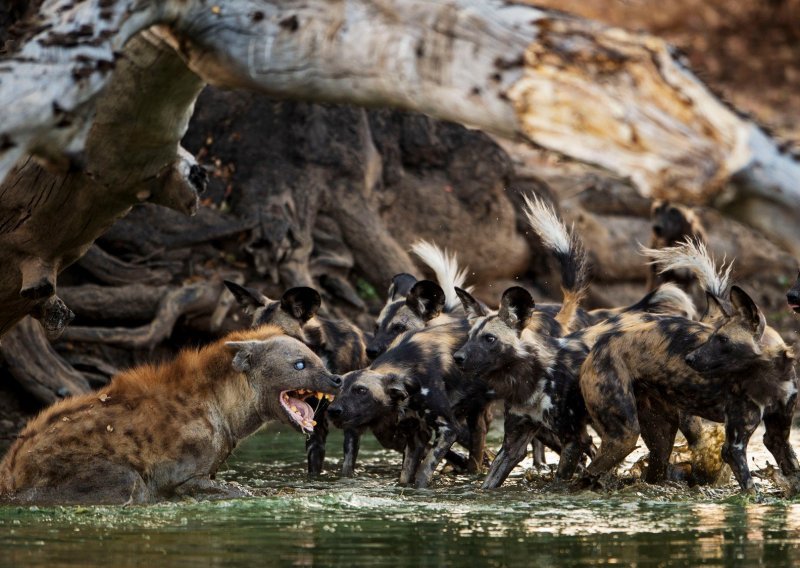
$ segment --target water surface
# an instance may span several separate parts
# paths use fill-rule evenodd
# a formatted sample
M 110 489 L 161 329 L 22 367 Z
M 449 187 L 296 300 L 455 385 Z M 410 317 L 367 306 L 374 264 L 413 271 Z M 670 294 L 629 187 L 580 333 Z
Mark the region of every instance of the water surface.
M 8 566 L 76 566 L 337 565 L 436 566 L 444 564 L 502 566 L 598 565 L 612 563 L 645 566 L 690 565 L 794 565 L 800 563 L 800 502 L 786 501 L 764 480 L 759 500 L 740 498 L 732 485 L 719 489 L 692 490 L 676 484 L 658 488 L 639 483 L 611 493 L 554 493 L 526 481 L 524 469 L 518 468 L 500 491 L 480 492 L 480 477 L 444 475 L 432 490 L 410 490 L 395 486 L 399 455 L 380 449 L 374 441 L 364 439 L 359 477 L 342 481 L 332 472 L 315 481 L 306 480 L 302 467 L 302 438 L 294 432 L 271 426 L 250 439 L 236 453 L 220 476 L 256 488 L 262 497 L 218 502 L 183 502 L 144 507 L 73 507 L 39 508 L 0 507 L 0 564 Z M 753 467 L 763 466 L 768 458 L 758 440 L 753 442 Z M 338 465 L 342 435 L 335 433 L 330 450 L 332 465 Z

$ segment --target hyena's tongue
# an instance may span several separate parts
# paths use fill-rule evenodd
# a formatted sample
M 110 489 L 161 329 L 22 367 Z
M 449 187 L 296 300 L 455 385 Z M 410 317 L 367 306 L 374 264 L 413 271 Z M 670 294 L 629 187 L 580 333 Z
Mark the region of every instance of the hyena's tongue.
M 310 405 L 300 398 L 301 395 L 296 391 L 282 391 L 280 397 L 280 403 L 287 412 L 291 420 L 298 424 L 302 430 L 311 432 L 316 424 L 314 420 L 314 411 Z

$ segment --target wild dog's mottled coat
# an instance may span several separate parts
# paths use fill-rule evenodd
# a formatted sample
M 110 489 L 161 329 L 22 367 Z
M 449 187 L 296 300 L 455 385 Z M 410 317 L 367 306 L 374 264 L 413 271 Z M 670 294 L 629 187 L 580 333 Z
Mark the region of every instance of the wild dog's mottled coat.
M 483 418 L 489 400 L 488 389 L 483 382 L 465 380 L 451 358 L 466 331 L 465 323 L 457 322 L 423 329 L 401 335 L 368 369 L 348 374 L 341 394 L 330 408 L 335 421 L 345 426 L 382 424 L 386 416 L 395 416 L 397 434 L 387 439 L 402 441 L 405 455 L 401 483 L 413 482 L 419 487 L 427 486 L 436 468 L 456 440 L 470 447 L 470 463 L 480 464 L 486 433 Z M 432 446 L 426 447 L 431 438 Z
M 235 333 L 200 350 L 184 350 L 173 361 L 157 366 L 142 366 L 119 374 L 99 392 L 68 398 L 46 409 L 29 422 L 0 464 L 0 495 L 22 502 L 95 503 L 146 502 L 183 494 L 212 493 L 229 497 L 236 493 L 211 479 L 239 441 L 251 434 L 267 420 L 280 419 L 290 423 L 289 412 L 281 403 L 282 392 L 303 389 L 333 393 L 342 379 L 329 373 L 310 349 L 272 325 Z
M 592 478 L 612 469 L 633 449 L 640 433 L 651 452 L 646 479 L 651 482 L 663 480 L 677 427 L 679 410 L 727 425 L 723 458 L 731 467 L 743 490 L 752 490 L 754 486 L 746 461 L 746 449 L 750 436 L 763 418 L 766 427 L 765 442 L 785 474 L 795 474 L 799 466 L 787 439 L 796 401 L 797 383 L 791 351 L 784 344 L 776 345 L 771 337 L 765 346 L 763 316 L 747 294 L 734 286 L 730 294 L 734 313 L 726 313 L 721 303 L 710 295 L 709 300 L 722 314 L 716 326 L 675 317 L 658 317 L 647 314 L 628 314 L 611 320 L 605 333 L 600 335 L 582 367 L 580 385 L 595 427 L 602 439 L 600 450 L 586 472 Z

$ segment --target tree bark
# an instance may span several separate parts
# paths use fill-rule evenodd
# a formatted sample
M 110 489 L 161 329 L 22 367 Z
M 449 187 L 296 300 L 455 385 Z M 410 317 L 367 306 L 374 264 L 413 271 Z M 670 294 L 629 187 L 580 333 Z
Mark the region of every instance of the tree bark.
M 187 69 L 175 52 L 151 34 L 142 34 L 129 43 L 102 95 L 94 101 L 95 115 L 81 153 L 71 153 L 72 166 L 65 171 L 48 169 L 30 157 L 21 161 L 0 186 L 0 265 L 10 268 L 0 275 L 0 336 L 17 321 L 55 293 L 57 273 L 83 255 L 94 240 L 135 204 L 147 200 L 163 204 L 189 215 L 195 211 L 198 191 L 203 187 L 205 175 L 191 155 L 178 146 L 186 129 L 196 97 L 204 83 Z M 63 109 L 58 111 L 64 123 L 79 119 Z M 54 98 L 51 111 L 62 108 Z M 21 77 L 13 82 L 27 88 Z M 1 91 L 9 84 L 2 82 Z
M 717 206 L 756 226 L 800 257 L 800 166 L 753 122 L 743 118 L 714 96 L 659 39 L 604 26 L 559 12 L 493 0 L 426 2 L 419 0 L 282 0 L 234 0 L 214 6 L 200 0 L 45 0 L 29 33 L 0 65 L 0 188 L 0 247 L 3 266 L 13 267 L 0 280 L 0 334 L 55 291 L 55 274 L 83 254 L 98 235 L 132 204 L 145 199 L 190 212 L 203 178 L 192 157 L 177 146 L 202 81 L 187 71 L 173 53 L 136 34 L 156 24 L 199 77 L 219 86 L 248 88 L 284 97 L 406 108 L 477 127 L 607 169 L 632 180 L 643 195 Z M 57 218 L 59 232 L 49 231 Z

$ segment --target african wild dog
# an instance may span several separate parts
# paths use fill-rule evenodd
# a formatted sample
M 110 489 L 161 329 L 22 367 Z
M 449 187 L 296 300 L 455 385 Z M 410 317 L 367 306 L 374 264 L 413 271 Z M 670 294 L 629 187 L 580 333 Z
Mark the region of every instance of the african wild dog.
M 767 330 L 763 315 L 749 296 L 740 288 L 732 286 L 728 298 L 721 298 L 707 289 L 708 308 L 700 322 L 678 317 L 660 317 L 647 314 L 627 314 L 611 320 L 606 331 L 597 340 L 581 370 L 580 385 L 589 412 L 602 441 L 598 454 L 586 470 L 586 480 L 591 482 L 620 463 L 633 449 L 640 433 L 650 451 L 646 481 L 656 482 L 664 479 L 680 411 L 725 424 L 726 436 L 721 458 L 731 467 L 743 491 L 753 492 L 754 484 L 746 462 L 746 448 L 752 434 L 763 418 L 766 429 L 764 441 L 785 475 L 795 475 L 800 467 L 789 443 L 789 431 L 797 397 L 797 381 L 793 366 L 794 354 L 776 334 Z M 700 263 L 713 267 L 713 261 L 702 246 L 687 241 L 682 247 L 674 247 L 673 254 L 687 259 L 683 266 Z M 727 273 L 720 273 L 712 290 L 727 290 Z
M 412 251 L 435 273 L 438 285 L 420 284 L 415 276 L 405 273 L 395 275 L 388 291 L 387 301 L 376 321 L 374 334 L 367 347 L 367 354 L 372 360 L 383 353 L 396 338 L 403 333 L 463 319 L 460 302 L 455 294 L 455 287 L 464 287 L 466 276 L 466 269 L 459 269 L 456 254 L 451 255 L 434 244 L 423 240 L 412 245 Z
M 342 374 L 365 367 L 368 363 L 365 350 L 366 344 L 364 336 L 360 329 L 346 321 L 325 319 L 317 315 L 322 302 L 318 291 L 308 287 L 297 287 L 287 290 L 279 300 L 271 300 L 257 291 L 229 281 L 224 282 L 241 306 L 252 315 L 252 327 L 269 323 L 281 327 L 286 334 L 305 343 L 321 358 L 328 369 L 337 374 Z M 315 476 L 322 472 L 326 450 L 326 441 L 329 429 L 325 411 L 329 399 L 323 398 L 318 401 L 315 412 L 315 419 L 318 425 L 306 440 L 306 449 L 309 475 Z M 355 432 L 344 431 L 344 456 L 353 455 L 352 449 L 358 447 L 359 439 Z M 345 459 L 342 468 L 342 475 L 351 475 L 353 466 Z
M 800 272 L 797 278 L 791 289 L 788 291 L 786 296 L 789 307 L 796 313 L 800 313 Z
M 542 240 L 560 261 L 565 299 L 559 319 L 538 311 L 530 294 L 522 288 L 515 287 L 505 291 L 499 314 L 489 313 L 465 291 L 458 291 L 471 323 L 468 342 L 456 353 L 456 360 L 465 371 L 484 378 L 506 404 L 506 433 L 502 447 L 484 484 L 484 488 L 498 487 L 524 456 L 528 441 L 544 429 L 551 429 L 564 445 L 557 475 L 560 479 L 572 476 L 582 452 L 591 452 L 591 441 L 586 431 L 588 418 L 580 393 L 578 378 L 580 366 L 597 334 L 602 331 L 604 323 L 577 330 L 563 337 L 548 330 L 554 328 L 568 331 L 581 323 L 576 314 L 586 283 L 585 253 L 577 236 L 569 232 L 550 207 L 538 200 L 528 200 L 526 214 L 536 234 L 547 236 Z M 664 284 L 633 305 L 617 311 L 627 312 L 672 310 L 694 316 L 694 308 L 688 296 L 672 284 Z
M 540 430 L 551 430 L 561 444 L 561 457 L 557 474 L 559 478 L 571 477 L 582 454 L 591 452 L 591 440 L 586 429 L 588 417 L 581 401 L 577 382 L 567 368 L 586 353 L 587 349 L 579 343 L 565 344 L 558 336 L 577 325 L 577 310 L 587 286 L 587 259 L 580 240 L 563 225 L 552 208 L 537 198 L 526 198 L 526 215 L 531 226 L 559 261 L 564 298 L 561 308 L 555 317 L 536 311 L 532 296 L 521 287 L 512 287 L 505 291 L 497 314 L 490 314 L 466 290 L 457 290 L 471 325 L 468 341 L 455 355 L 456 363 L 471 375 L 484 379 L 505 403 L 505 433 L 502 448 L 495 459 L 482 487 L 491 488 L 498 487 L 525 455 L 528 445 Z
M 458 321 L 404 333 L 366 369 L 345 375 L 343 390 L 329 410 L 334 423 L 353 428 L 372 428 L 384 446 L 404 450 L 404 464 L 401 476 L 401 483 L 413 483 L 418 487 L 427 487 L 436 468 L 443 458 L 449 455 L 452 444 L 457 440 L 471 450 L 467 469 L 476 472 L 482 461 L 486 432 L 485 415 L 490 396 L 488 387 L 481 381 L 465 379 L 453 361 L 452 354 L 460 346 L 466 331 L 466 323 Z
M 343 380 L 327 371 L 321 361 L 305 344 L 285 335 L 279 327 L 269 325 L 255 329 L 235 332 L 204 348 L 183 350 L 173 361 L 157 366 L 147 365 L 122 372 L 98 392 L 68 398 L 48 408 L 29 422 L 0 464 L 0 496 L 8 500 L 27 503 L 144 503 L 182 495 L 233 497 L 247 493 L 213 479 L 215 474 L 238 443 L 270 420 L 281 420 L 304 432 L 313 429 L 313 409 L 303 400 L 318 393 L 335 394 Z
M 686 239 L 689 238 L 706 243 L 705 231 L 699 218 L 691 208 L 682 205 L 656 199 L 651 206 L 652 235 L 649 249 L 660 249 L 673 246 Z M 674 269 L 659 271 L 654 264 L 648 272 L 647 289 L 651 290 L 661 283 L 668 282 L 673 282 L 688 290 L 694 280 L 693 274 L 690 270 Z

